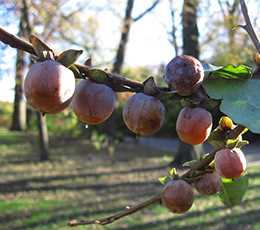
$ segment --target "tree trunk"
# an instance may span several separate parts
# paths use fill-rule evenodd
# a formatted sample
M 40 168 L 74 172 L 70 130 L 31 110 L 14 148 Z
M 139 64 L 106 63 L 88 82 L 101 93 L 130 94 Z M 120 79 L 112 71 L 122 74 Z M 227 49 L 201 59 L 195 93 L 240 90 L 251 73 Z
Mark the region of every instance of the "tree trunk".
M 132 21 L 132 17 L 131 16 L 134 3 L 134 0 L 128 0 L 125 12 L 125 18 L 124 16 L 122 31 L 119 45 L 117 51 L 115 61 L 113 65 L 112 72 L 116 73 L 120 73 L 123 65 L 124 61 L 126 46 L 128 41 L 129 33 Z
M 28 130 L 29 128 L 29 131 L 32 127 L 32 121 L 34 113 L 34 111 L 28 106 L 27 105 L 26 112 L 26 126 Z
M 197 22 L 197 13 L 199 1 L 197 0 L 184 0 L 182 16 L 183 32 L 183 54 L 185 54 L 193 56 L 197 58 L 199 58 L 199 36 Z M 187 144 L 184 143 L 180 141 L 177 150 L 173 164 L 178 164 L 178 165 L 190 160 L 198 158 L 203 151 L 203 145 L 198 145 L 194 146 Z
M 183 31 L 183 53 L 189 55 L 191 55 L 197 58 L 199 57 L 199 43 L 198 38 L 199 40 L 199 33 L 198 31 L 197 20 L 198 0 L 184 0 L 182 17 Z
M 48 132 L 46 122 L 46 117 L 44 116 L 39 112 L 37 112 L 37 123 L 39 135 L 40 153 L 40 160 L 43 161 L 48 160 L 49 158 L 49 148 L 48 150 L 49 143 Z M 23 0 L 22 3 L 23 4 L 22 9 L 22 13 L 25 23 L 25 34 L 26 34 L 28 38 L 29 36 L 32 32 L 32 28 L 29 19 L 29 15 L 27 1 L 25 0 Z M 32 65 L 32 61 L 31 59 L 31 63 Z
M 46 116 L 39 112 L 37 112 L 37 120 L 39 133 L 40 155 L 40 159 L 41 161 L 45 161 L 49 159 L 49 155 L 48 144 L 49 140 L 48 139 L 48 133 L 46 123 Z
M 26 103 L 23 98 L 23 86 L 25 67 L 25 59 L 24 61 L 25 56 L 24 51 L 18 50 L 17 49 L 16 63 L 16 67 L 15 86 L 15 96 L 13 106 L 12 123 L 10 129 L 11 130 L 23 131 L 26 127 Z M 19 35 L 20 37 L 23 33 L 24 26 L 23 25 L 24 23 L 22 15 L 20 19 L 19 30 Z

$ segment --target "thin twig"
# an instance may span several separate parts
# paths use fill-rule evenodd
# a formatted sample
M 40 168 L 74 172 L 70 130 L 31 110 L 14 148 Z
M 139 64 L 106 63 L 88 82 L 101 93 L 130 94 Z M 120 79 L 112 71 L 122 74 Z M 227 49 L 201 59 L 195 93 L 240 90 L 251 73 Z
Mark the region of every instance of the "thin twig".
M 245 25 L 239 25 L 239 27 L 243 28 L 247 32 L 251 39 L 254 44 L 255 47 L 259 54 L 260 52 L 260 43 L 258 38 L 255 32 L 251 23 L 251 21 L 249 17 L 247 8 L 246 4 L 244 0 L 240 0 L 241 9 L 246 23 Z
M 160 194 L 153 197 L 148 200 L 137 205 L 132 207 L 128 207 L 128 206 L 122 211 L 108 217 L 100 219 L 88 221 L 84 220 L 71 220 L 68 224 L 69 226 L 86 225 L 94 224 L 105 225 L 109 224 L 117 220 L 126 216 L 134 213 L 147 207 L 157 203 L 160 203 L 161 199 Z

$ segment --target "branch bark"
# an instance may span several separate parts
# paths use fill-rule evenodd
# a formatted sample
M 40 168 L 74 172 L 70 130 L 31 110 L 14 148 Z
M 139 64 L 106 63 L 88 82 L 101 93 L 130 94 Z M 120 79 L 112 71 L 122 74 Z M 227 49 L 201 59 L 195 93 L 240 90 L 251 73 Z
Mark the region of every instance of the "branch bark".
M 116 90 L 118 87 L 122 86 L 120 92 L 128 91 L 133 92 L 142 92 L 144 88 L 144 84 L 137 81 L 131 80 L 121 75 L 114 73 L 106 72 L 109 77 L 111 81 L 109 85 L 111 87 Z M 14 48 L 22 50 L 31 54 L 32 55 L 36 56 L 36 54 L 32 45 L 32 44 L 6 31 L 2 28 L 0 26 L 0 41 L 4 42 L 5 44 L 9 45 Z M 90 67 L 85 65 L 79 64 L 75 64 L 76 66 L 83 75 L 91 79 L 91 76 L 89 76 L 88 71 Z M 170 88 L 160 87 L 158 87 L 159 92 L 160 90 L 160 95 L 172 93 L 173 94 L 177 93 L 175 91 L 171 91 Z
M 255 32 L 251 23 L 251 21 L 249 17 L 247 8 L 246 4 L 244 0 L 240 0 L 240 4 L 244 19 L 245 19 L 246 24 L 244 25 L 239 25 L 239 27 L 243 28 L 247 32 L 251 39 L 255 47 L 259 54 L 260 52 L 260 43 L 258 38 Z
M 152 5 L 143 12 L 137 16 L 138 17 L 133 18 L 134 23 L 135 22 L 139 20 L 148 13 L 152 11 L 158 4 L 160 1 L 161 0 L 155 0 Z

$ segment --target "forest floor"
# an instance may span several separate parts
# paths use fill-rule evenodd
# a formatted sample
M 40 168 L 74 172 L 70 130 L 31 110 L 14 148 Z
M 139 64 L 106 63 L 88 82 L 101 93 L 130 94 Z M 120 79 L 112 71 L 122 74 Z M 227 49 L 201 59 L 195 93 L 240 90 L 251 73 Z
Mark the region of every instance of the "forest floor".
M 32 134 L 10 132 L 4 129 L 0 129 L 0 230 L 24 230 L 31 229 L 35 230 L 70 229 L 67 225 L 68 220 L 75 218 L 93 219 L 93 218 L 106 216 L 116 212 L 128 205 L 133 205 L 150 197 L 159 192 L 161 186 L 157 178 L 166 174 L 168 164 L 172 159 L 172 155 L 169 153 L 143 147 L 130 143 L 118 146 L 113 156 L 109 155 L 106 151 L 96 151 L 85 138 L 75 139 L 60 137 L 51 137 L 51 159 L 47 162 L 38 162 L 38 152 L 37 138 Z M 156 205 L 104 227 L 100 226 L 75 227 L 74 229 L 113 229 L 148 230 L 185 229 L 226 229 L 231 230 L 260 229 L 260 164 L 251 164 L 248 169 L 250 180 L 250 187 L 242 204 L 232 209 L 226 208 L 216 196 L 204 197 L 197 195 L 192 209 L 184 215 L 173 215 L 160 205 Z

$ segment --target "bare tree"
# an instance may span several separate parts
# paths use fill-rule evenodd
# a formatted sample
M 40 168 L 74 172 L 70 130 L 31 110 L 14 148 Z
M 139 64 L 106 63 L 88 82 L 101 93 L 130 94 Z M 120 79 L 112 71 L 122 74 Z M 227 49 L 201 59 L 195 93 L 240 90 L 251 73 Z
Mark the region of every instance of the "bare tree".
M 37 122 L 39 133 L 40 154 L 40 160 L 43 161 L 48 160 L 49 158 L 49 152 L 48 148 L 49 144 L 48 132 L 46 122 L 46 118 L 39 112 L 37 112 Z M 25 27 L 25 31 L 27 35 L 27 38 L 30 38 L 29 37 L 32 32 L 32 27 L 29 18 L 28 7 L 27 0 L 22 0 L 23 10 L 24 17 L 24 21 L 26 25 Z M 31 63 L 32 65 L 32 60 Z
M 13 107 L 12 121 L 10 129 L 13 130 L 20 131 L 25 130 L 26 126 L 26 104 L 24 100 L 23 99 L 23 86 L 25 70 L 26 66 L 25 61 L 25 54 L 22 50 L 17 50 L 15 69 L 15 95 Z M 26 21 L 24 12 L 25 12 L 24 6 L 22 6 L 20 10 L 20 16 L 19 29 L 18 36 L 23 37 L 25 37 L 26 23 Z
M 160 1 L 161 0 L 155 0 L 150 7 L 149 7 L 136 17 L 132 17 L 132 12 L 134 5 L 135 0 L 127 0 L 126 8 L 125 11 L 125 15 L 122 24 L 122 31 L 119 44 L 116 53 L 116 55 L 112 70 L 112 72 L 116 73 L 120 73 L 124 62 L 126 47 L 128 40 L 130 30 L 132 22 L 136 22 L 142 18 L 148 13 L 152 11 Z
M 197 58 L 199 58 L 199 43 L 198 38 L 199 40 L 199 35 L 197 21 L 197 13 L 199 1 L 197 0 L 184 0 L 182 15 L 183 34 L 182 39 L 183 37 L 183 54 L 185 54 L 193 56 Z

